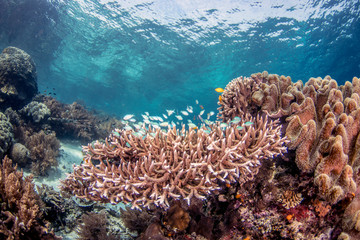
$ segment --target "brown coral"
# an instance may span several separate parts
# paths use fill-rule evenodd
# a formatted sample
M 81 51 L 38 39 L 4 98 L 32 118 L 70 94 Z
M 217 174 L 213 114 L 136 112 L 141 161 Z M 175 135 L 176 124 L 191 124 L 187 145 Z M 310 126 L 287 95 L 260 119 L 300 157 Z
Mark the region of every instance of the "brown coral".
M 180 232 L 185 230 L 188 226 L 190 222 L 190 216 L 188 212 L 182 208 L 179 202 L 176 202 L 176 204 L 173 204 L 168 210 L 165 215 L 163 224 L 171 231 L 177 233 L 175 232 Z
M 320 200 L 316 199 L 313 204 L 314 208 L 315 206 L 315 211 L 317 214 L 317 216 L 321 217 L 325 217 L 329 212 L 331 210 L 331 206 L 327 204 L 323 201 L 318 201 Z
M 59 137 L 70 137 L 79 139 L 86 142 L 101 138 L 105 138 L 114 128 L 123 126 L 116 118 L 103 117 L 88 110 L 81 104 L 77 102 L 70 104 L 64 104 L 58 101 L 54 98 L 49 96 L 41 95 L 36 96 L 36 100 L 41 102 L 45 104 L 50 110 L 51 114 L 48 121 L 52 128 L 56 132 Z
M 82 217 L 82 223 L 79 228 L 78 232 L 79 238 L 77 239 L 82 240 L 113 240 L 117 239 L 116 237 L 112 235 L 107 233 L 106 222 L 107 224 L 106 214 L 103 212 L 97 213 L 89 212 L 88 214 L 84 214 Z
M 139 207 L 139 203 L 147 208 L 156 205 L 168 209 L 170 199 L 185 199 L 189 205 L 192 198 L 204 199 L 206 195 L 219 188 L 221 182 L 230 183 L 236 182 L 240 184 L 252 179 L 257 173 L 262 162 L 283 154 L 286 149 L 282 144 L 287 141 L 281 135 L 280 128 L 277 121 L 268 121 L 266 117 L 253 117 L 245 115 L 242 123 L 249 122 L 254 123 L 239 129 L 235 123 L 224 130 L 217 124 L 212 125 L 210 135 L 205 127 L 198 130 L 190 129 L 186 131 L 185 126 L 180 130 L 173 128 L 164 133 L 159 129 L 155 130 L 144 126 L 145 136 L 138 136 L 131 130 L 115 130 L 104 143 L 96 142 L 84 147 L 85 154 L 84 163 L 74 168 L 74 172 L 62 183 L 62 187 L 79 197 L 98 201 L 115 203 L 120 202 L 131 203 L 133 207 Z
M 39 208 L 39 197 L 35 192 L 31 177 L 23 178 L 23 174 L 12 167 L 12 161 L 6 157 L 2 160 L 2 164 L 0 167 L 0 198 L 1 202 L 0 221 L 0 239 L 13 239 L 17 240 L 32 239 L 61 239 L 49 231 L 47 222 L 41 220 L 41 212 Z
M 360 140 L 359 136 L 360 128 L 360 80 L 354 77 L 352 83 L 348 82 L 343 86 L 338 86 L 336 81 L 327 76 L 323 78 L 311 78 L 305 85 L 300 81 L 292 83 L 291 78 L 265 73 L 254 74 L 245 80 L 251 83 L 252 88 L 245 91 L 247 96 L 251 96 L 247 108 L 239 111 L 237 105 L 228 101 L 234 94 L 229 92 L 235 91 L 240 93 L 244 92 L 244 87 L 233 88 L 233 84 L 229 83 L 230 87 L 225 89 L 219 109 L 221 117 L 225 122 L 234 117 L 234 113 L 250 112 L 256 107 L 274 118 L 282 117 L 287 121 L 286 135 L 290 141 L 287 146 L 296 151 L 295 161 L 299 169 L 304 172 L 314 172 L 315 182 L 319 188 L 321 195 L 334 204 L 343 198 L 346 193 L 355 191 L 356 185 L 353 178 L 353 171 L 360 167 Z M 235 78 L 234 82 L 241 81 Z
M 25 146 L 29 149 L 30 153 L 30 157 L 32 160 L 32 172 L 36 175 L 45 175 L 49 169 L 53 166 L 58 166 L 57 157 L 59 153 L 60 145 L 60 141 L 56 138 L 55 133 L 49 134 L 45 134 L 45 132 L 41 130 L 41 131 L 30 136 L 25 140 Z

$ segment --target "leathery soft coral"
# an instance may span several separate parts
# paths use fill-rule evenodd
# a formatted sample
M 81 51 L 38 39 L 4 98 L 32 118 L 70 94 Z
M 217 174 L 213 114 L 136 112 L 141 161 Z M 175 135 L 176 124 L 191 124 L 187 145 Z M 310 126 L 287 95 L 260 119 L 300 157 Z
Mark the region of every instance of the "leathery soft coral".
M 305 173 L 314 173 L 315 183 L 319 188 L 321 194 L 324 198 L 332 203 L 336 203 L 345 197 L 346 193 L 355 191 L 356 185 L 352 174 L 360 168 L 360 140 L 359 136 L 360 128 L 360 80 L 354 76 L 352 83 L 347 82 L 342 86 L 338 86 L 337 82 L 329 76 L 323 78 L 312 78 L 304 85 L 302 81 L 291 83 L 291 78 L 263 72 L 263 73 L 254 74 L 249 78 L 238 78 L 229 83 L 223 94 L 219 109 L 221 118 L 225 121 L 233 118 L 236 114 L 250 112 L 257 109 L 267 113 L 273 118 L 280 118 L 285 119 L 286 135 L 290 141 L 287 145 L 289 149 L 295 150 L 296 154 L 295 162 L 300 170 Z M 236 103 L 237 96 L 234 92 L 245 93 L 249 96 L 246 109 Z M 246 81 L 251 88 L 245 88 L 245 84 L 237 83 Z M 243 102 L 240 97 L 239 103 Z

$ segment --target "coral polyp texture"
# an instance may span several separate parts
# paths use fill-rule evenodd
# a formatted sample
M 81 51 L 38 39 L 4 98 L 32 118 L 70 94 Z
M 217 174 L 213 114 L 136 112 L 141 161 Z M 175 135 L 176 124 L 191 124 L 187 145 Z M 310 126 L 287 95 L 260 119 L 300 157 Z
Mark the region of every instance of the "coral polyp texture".
M 242 122 L 222 127 L 219 123 L 197 129 L 183 129 L 170 128 L 165 132 L 145 126 L 140 130 L 141 134 L 132 130 L 123 130 L 117 129 L 103 142 L 97 141 L 82 148 L 85 154 L 84 161 L 80 166 L 75 166 L 74 170 L 61 185 L 63 189 L 71 192 L 78 197 L 104 202 L 119 203 L 117 202 L 131 203 L 133 207 L 143 206 L 147 207 L 158 206 L 165 209 L 169 207 L 170 200 L 184 199 L 189 205 L 192 198 L 205 199 L 207 195 L 227 184 L 236 183 L 242 184 L 255 177 L 263 161 L 270 161 L 274 158 L 283 154 L 286 150 L 284 144 L 287 140 L 281 134 L 281 128 L 278 124 L 278 120 L 273 121 L 268 119 L 266 115 L 261 117 L 244 114 Z
M 286 147 L 296 152 L 295 163 L 303 173 L 314 173 L 315 183 L 318 187 L 322 196 L 331 203 L 335 203 L 344 198 L 346 193 L 355 192 L 356 186 L 353 176 L 354 172 L 358 172 L 360 157 L 359 147 L 360 143 L 359 133 L 360 129 L 360 80 L 354 76 L 352 83 L 347 82 L 342 86 L 338 86 L 337 82 L 329 76 L 322 78 L 311 78 L 304 85 L 302 81 L 292 82 L 291 78 L 263 72 L 255 74 L 248 78 L 237 78 L 230 82 L 223 93 L 219 108 L 219 117 L 226 122 L 234 117 L 248 112 L 261 111 L 275 119 L 282 118 L 286 127 L 286 135 L 290 141 Z

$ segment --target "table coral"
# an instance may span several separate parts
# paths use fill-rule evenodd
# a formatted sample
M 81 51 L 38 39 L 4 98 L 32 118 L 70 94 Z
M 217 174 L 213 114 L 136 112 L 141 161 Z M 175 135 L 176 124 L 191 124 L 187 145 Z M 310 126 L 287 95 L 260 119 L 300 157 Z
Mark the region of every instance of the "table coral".
M 170 128 L 164 134 L 161 130 L 143 127 L 144 136 L 140 136 L 131 130 L 116 130 L 102 143 L 98 141 L 83 148 L 85 153 L 84 163 L 79 166 L 75 166 L 74 171 L 62 184 L 62 188 L 79 197 L 98 201 L 115 203 L 120 202 L 131 203 L 133 207 L 143 206 L 148 207 L 155 205 L 164 208 L 168 208 L 170 199 L 184 199 L 189 205 L 192 198 L 205 199 L 206 195 L 220 188 L 221 182 L 230 183 L 236 182 L 240 184 L 252 179 L 257 173 L 262 162 L 283 154 L 287 150 L 283 145 L 287 140 L 281 136 L 281 129 L 277 121 L 270 121 L 266 117 L 244 115 L 241 123 L 250 121 L 254 124 L 246 125 L 241 130 L 236 123 L 224 129 L 218 123 L 210 126 L 211 131 L 204 127 L 197 130 L 192 129 L 186 130 L 184 125 L 182 129 Z

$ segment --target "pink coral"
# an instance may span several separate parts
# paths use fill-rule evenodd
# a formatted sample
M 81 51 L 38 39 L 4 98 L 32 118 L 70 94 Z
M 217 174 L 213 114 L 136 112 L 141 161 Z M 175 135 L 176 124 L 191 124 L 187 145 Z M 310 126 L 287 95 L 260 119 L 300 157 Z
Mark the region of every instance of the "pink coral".
M 236 123 L 224 129 L 218 124 L 211 125 L 209 134 L 205 126 L 197 130 L 192 129 L 186 130 L 184 125 L 181 130 L 173 128 L 164 133 L 160 129 L 156 130 L 143 126 L 144 136 L 140 136 L 131 130 L 116 130 L 102 143 L 98 141 L 83 148 L 85 153 L 84 163 L 79 166 L 75 166 L 73 173 L 69 175 L 62 185 L 63 189 L 70 191 L 78 197 L 105 202 L 115 203 L 120 202 L 131 203 L 134 208 L 142 205 L 146 207 L 157 206 L 168 208 L 170 199 L 185 199 L 189 204 L 192 198 L 204 199 L 206 195 L 219 188 L 221 182 L 230 183 L 237 182 L 241 184 L 254 178 L 259 169 L 261 162 L 283 154 L 287 149 L 282 145 L 287 141 L 281 135 L 280 127 L 277 121 L 269 121 L 266 116 L 255 118 L 245 114 L 243 122 L 250 121 L 254 123 L 241 129 Z

